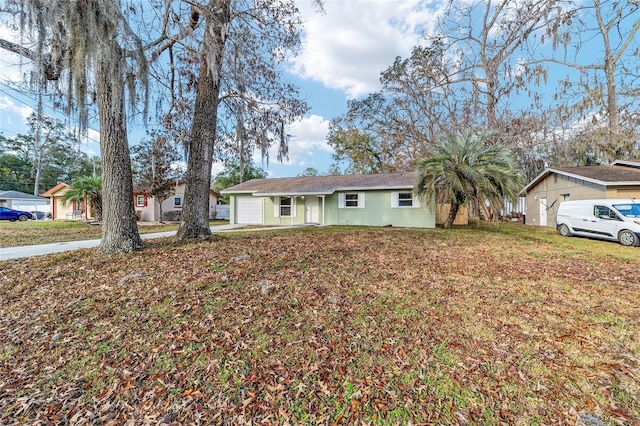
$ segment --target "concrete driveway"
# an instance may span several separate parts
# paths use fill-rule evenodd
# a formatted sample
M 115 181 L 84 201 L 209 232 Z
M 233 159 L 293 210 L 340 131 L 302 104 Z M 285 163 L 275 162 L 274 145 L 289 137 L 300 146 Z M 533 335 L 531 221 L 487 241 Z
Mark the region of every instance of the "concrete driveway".
M 81 249 L 98 247 L 100 243 L 101 239 L 89 240 L 66 242 L 14 247 L 0 248 L 0 261 L 5 260 L 28 257 L 57 253 L 74 250 Z M 170 237 L 176 234 L 176 231 L 167 231 L 140 235 L 143 240 L 166 237 Z M 244 225 L 236 225 L 229 224 L 225 225 L 220 225 L 211 227 L 211 231 L 215 233 L 233 230 Z

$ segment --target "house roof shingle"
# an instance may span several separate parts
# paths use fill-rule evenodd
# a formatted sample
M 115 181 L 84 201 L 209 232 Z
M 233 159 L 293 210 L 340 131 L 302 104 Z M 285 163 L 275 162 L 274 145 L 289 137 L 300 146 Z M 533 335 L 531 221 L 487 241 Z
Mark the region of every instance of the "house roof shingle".
M 135 182 L 133 184 L 133 191 L 134 195 L 149 195 L 151 191 L 147 190 L 141 189 L 140 185 Z M 210 195 L 214 195 L 217 198 L 223 198 L 223 196 L 219 193 L 213 189 L 209 189 L 209 191 Z M 179 181 L 175 184 L 177 189 L 177 186 L 185 185 L 187 183 L 184 181 Z
M 568 174 L 571 174 L 588 178 L 606 183 L 627 182 L 633 182 L 640 183 L 640 169 L 639 169 L 614 165 L 612 166 L 589 166 L 565 168 L 555 168 L 555 170 Z
M 21 199 L 38 200 L 42 201 L 46 200 L 45 198 L 35 195 L 13 190 L 6 191 L 0 191 L 0 199 Z
M 636 185 L 640 186 L 640 162 L 630 161 L 616 162 L 609 166 L 594 166 L 566 167 L 548 168 L 535 178 L 523 189 L 522 193 L 525 193 L 539 183 L 550 174 L 555 173 L 566 176 L 580 179 L 600 185 L 605 186 L 627 186 Z
M 413 188 L 417 175 L 413 172 L 400 173 L 356 175 L 337 175 L 310 177 L 302 177 L 255 179 L 234 186 L 221 191 L 224 194 L 250 193 L 256 196 L 283 195 L 302 195 L 311 194 L 328 195 L 340 190 L 363 190 L 386 189 L 396 189 Z
M 612 165 L 616 165 L 630 167 L 638 169 L 640 169 L 640 159 L 636 160 L 615 160 L 612 164 Z

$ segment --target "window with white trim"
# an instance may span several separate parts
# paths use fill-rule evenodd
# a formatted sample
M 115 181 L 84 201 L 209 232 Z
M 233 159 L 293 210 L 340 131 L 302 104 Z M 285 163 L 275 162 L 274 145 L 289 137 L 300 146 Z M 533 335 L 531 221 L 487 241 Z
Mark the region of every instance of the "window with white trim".
M 181 207 L 182 205 L 182 198 L 177 196 L 175 197 L 174 198 L 174 207 Z
M 417 208 L 421 206 L 419 201 L 412 192 L 406 191 L 408 192 L 392 192 L 391 201 L 391 208 Z
M 359 193 L 339 193 L 339 208 L 365 208 L 365 195 L 364 191 Z
M 280 212 L 280 217 L 291 217 L 292 207 L 292 198 L 290 197 L 280 197 L 280 204 L 279 208 Z
M 409 192 L 402 192 L 398 194 L 398 207 L 413 207 L 413 194 Z
M 274 217 L 296 217 L 296 201 L 294 197 L 280 196 L 274 196 Z
M 137 195 L 136 198 L 136 206 L 140 207 L 144 207 L 145 205 L 145 196 L 143 195 Z

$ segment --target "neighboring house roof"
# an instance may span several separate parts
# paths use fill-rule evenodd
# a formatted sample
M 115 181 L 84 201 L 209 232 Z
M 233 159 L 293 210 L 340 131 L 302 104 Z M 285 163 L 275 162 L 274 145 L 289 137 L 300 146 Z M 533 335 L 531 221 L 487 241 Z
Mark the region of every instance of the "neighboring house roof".
M 631 167 L 640 169 L 640 160 L 617 160 L 612 163 L 612 165 L 617 165 Z
M 273 196 L 284 195 L 289 196 L 317 194 L 322 195 L 328 195 L 337 191 L 389 189 L 400 189 L 413 188 L 416 181 L 416 176 L 415 172 L 357 175 L 333 175 L 327 176 L 254 179 L 220 191 L 224 194 L 251 194 L 255 196 Z
M 59 191 L 62 189 L 70 187 L 69 186 L 69 185 L 63 182 L 61 182 L 56 185 L 48 190 L 41 194 L 39 194 L 43 197 L 49 197 L 53 196 Z
M 521 194 L 525 193 L 542 181 L 548 176 L 553 173 L 579 179 L 596 184 L 604 186 L 640 186 L 640 163 L 629 161 L 617 161 L 609 166 L 590 166 L 557 168 L 548 168 L 531 181 L 521 192 Z
M 133 185 L 133 189 L 134 195 L 138 195 L 142 194 L 150 196 L 150 190 L 144 190 L 140 188 L 138 184 L 134 183 Z M 214 195 L 217 198 L 224 198 L 221 194 L 216 191 L 212 189 L 209 189 L 209 191 L 210 195 Z M 185 182 L 181 181 L 179 182 L 178 182 L 177 186 L 185 185 Z
M 35 195 L 29 194 L 18 191 L 12 190 L 7 191 L 0 191 L 0 199 L 7 200 L 11 199 L 12 200 L 23 200 L 27 199 L 30 200 L 49 201 L 42 197 Z

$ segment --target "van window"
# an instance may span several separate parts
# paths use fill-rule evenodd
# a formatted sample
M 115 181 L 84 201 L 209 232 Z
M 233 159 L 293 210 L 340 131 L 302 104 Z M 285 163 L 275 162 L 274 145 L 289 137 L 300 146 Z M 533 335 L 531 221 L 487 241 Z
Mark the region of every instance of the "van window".
M 619 204 L 613 205 L 620 213 L 626 217 L 635 218 L 640 218 L 640 203 L 636 204 Z
M 616 219 L 616 215 L 615 212 L 608 207 L 604 206 L 600 206 L 596 205 L 595 207 L 594 205 L 594 215 L 599 218 L 603 218 Z

